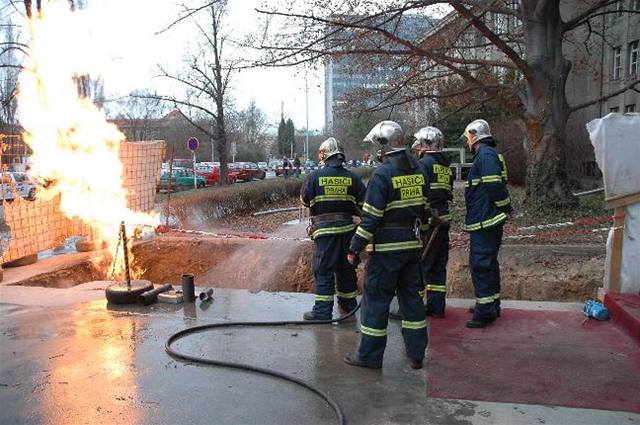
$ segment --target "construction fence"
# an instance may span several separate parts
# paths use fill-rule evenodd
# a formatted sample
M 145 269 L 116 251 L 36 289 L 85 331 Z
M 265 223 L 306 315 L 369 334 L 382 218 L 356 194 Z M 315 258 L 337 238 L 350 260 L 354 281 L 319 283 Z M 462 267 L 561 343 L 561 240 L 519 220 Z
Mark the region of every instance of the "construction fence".
M 62 245 L 66 239 L 73 236 L 92 237 L 91 228 L 77 219 L 67 218 L 60 210 L 60 198 L 44 199 L 28 196 L 4 196 L 2 202 L 2 222 L 0 222 L 0 248 L 2 252 L 2 263 L 14 260 Z M 130 209 L 143 212 L 150 211 L 154 208 L 156 189 L 160 175 L 161 166 L 165 151 L 165 141 L 121 142 L 119 155 L 123 165 L 123 185 L 128 194 L 127 201 Z M 1 137 L 2 147 L 2 173 L 4 178 L 8 175 L 19 175 L 24 171 L 28 171 L 28 157 L 30 152 L 18 135 L 5 135 Z M 3 181 L 3 193 L 6 186 Z

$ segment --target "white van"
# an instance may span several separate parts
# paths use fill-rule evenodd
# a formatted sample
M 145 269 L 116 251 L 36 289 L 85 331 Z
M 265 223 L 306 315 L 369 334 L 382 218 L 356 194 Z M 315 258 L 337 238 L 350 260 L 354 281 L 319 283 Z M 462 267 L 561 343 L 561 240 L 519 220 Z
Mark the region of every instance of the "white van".
M 37 185 L 25 172 L 2 172 L 2 186 L 1 190 L 2 194 L 2 199 L 6 201 L 11 201 L 16 198 L 16 194 L 25 199 L 30 200 L 35 200 L 36 198 Z

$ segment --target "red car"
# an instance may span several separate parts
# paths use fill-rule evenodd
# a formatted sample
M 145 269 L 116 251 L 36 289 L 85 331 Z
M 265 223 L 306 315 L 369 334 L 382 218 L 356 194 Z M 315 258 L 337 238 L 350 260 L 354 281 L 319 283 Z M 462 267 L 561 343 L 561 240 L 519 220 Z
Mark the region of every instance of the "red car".
M 239 162 L 235 163 L 229 164 L 230 169 L 237 173 L 238 180 L 249 181 L 254 179 L 258 179 L 263 180 L 266 176 L 265 171 L 260 169 L 256 163 L 248 162 Z
M 215 166 L 211 167 L 199 167 L 196 171 L 197 175 L 204 177 L 206 182 L 206 186 L 214 186 L 219 184 L 220 178 L 220 173 L 219 166 Z M 235 172 L 229 169 L 227 174 L 228 178 L 227 179 L 228 183 L 235 183 L 238 178 L 238 174 Z

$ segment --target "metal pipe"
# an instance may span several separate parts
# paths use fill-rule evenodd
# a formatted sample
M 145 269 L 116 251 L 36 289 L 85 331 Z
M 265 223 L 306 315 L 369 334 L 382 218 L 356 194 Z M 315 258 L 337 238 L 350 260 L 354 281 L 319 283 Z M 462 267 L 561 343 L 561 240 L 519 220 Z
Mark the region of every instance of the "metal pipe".
M 166 284 L 159 287 L 145 292 L 141 294 L 138 298 L 138 302 L 146 306 L 151 304 L 157 301 L 159 294 L 170 291 L 174 288 L 171 284 Z
M 573 193 L 572 194 L 572 195 L 577 197 L 589 195 L 599 193 L 604 192 L 604 187 L 600 188 L 598 188 L 581 192 Z
M 128 289 L 131 289 L 131 279 L 129 265 L 128 251 L 128 247 L 125 223 L 126 222 L 122 221 L 120 226 L 121 236 L 123 247 L 124 260 L 125 270 L 125 277 Z

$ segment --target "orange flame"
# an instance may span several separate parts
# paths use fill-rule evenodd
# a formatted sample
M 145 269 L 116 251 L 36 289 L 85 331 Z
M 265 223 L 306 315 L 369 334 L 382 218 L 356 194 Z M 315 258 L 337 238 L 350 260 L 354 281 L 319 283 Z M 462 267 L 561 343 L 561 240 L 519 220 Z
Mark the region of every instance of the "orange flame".
M 82 10 L 70 12 L 67 2 L 54 1 L 43 4 L 42 12 L 30 20 L 29 63 L 19 76 L 18 104 L 20 121 L 25 130 L 24 139 L 32 147 L 31 168 L 34 175 L 54 182 L 50 187 L 38 193 L 40 197 L 60 196 L 60 209 L 68 218 L 77 218 L 91 227 L 96 242 L 105 242 L 113 254 L 118 240 L 119 223 L 124 220 L 129 227 L 144 225 L 155 226 L 159 223 L 159 215 L 132 211 L 127 204 L 127 193 L 123 186 L 123 166 L 119 157 L 119 145 L 125 138 L 118 128 L 107 121 L 104 111 L 88 99 L 79 96 L 76 81 L 77 76 L 95 73 L 107 59 L 100 57 L 99 42 L 96 46 L 91 22 Z M 124 270 L 120 260 L 112 267 L 118 275 Z

